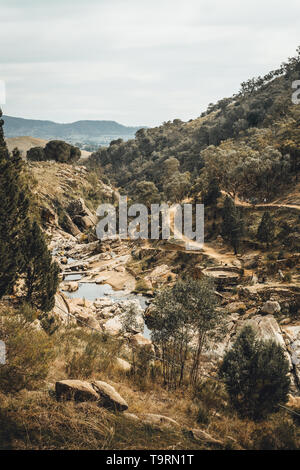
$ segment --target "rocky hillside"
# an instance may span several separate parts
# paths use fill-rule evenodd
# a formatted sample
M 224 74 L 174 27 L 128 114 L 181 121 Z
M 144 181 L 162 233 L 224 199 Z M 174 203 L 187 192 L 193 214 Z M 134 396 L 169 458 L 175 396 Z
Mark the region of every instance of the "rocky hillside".
M 111 143 L 108 148 L 102 148 L 91 156 L 90 161 L 91 166 L 101 165 L 114 183 L 136 199 L 141 198 L 141 191 L 138 182 L 150 182 L 154 184 L 150 189 L 154 196 L 159 195 L 162 200 L 180 200 L 189 195 L 204 197 L 212 180 L 216 180 L 221 189 L 249 200 L 270 201 L 292 187 L 299 170 L 299 105 L 292 103 L 292 83 L 299 78 L 299 49 L 296 56 L 290 59 L 278 69 L 242 84 L 239 92 L 229 98 L 225 98 L 210 106 L 199 118 L 188 122 L 183 122 L 178 119 L 151 129 L 142 129 L 138 131 L 134 140 L 124 142 L 120 139 Z

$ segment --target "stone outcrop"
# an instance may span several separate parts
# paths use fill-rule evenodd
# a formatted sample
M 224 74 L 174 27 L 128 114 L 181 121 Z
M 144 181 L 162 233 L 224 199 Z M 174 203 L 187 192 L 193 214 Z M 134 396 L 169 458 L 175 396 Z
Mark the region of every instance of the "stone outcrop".
M 268 301 L 266 301 L 262 307 L 261 311 L 264 313 L 274 315 L 278 313 L 280 313 L 281 309 L 279 302 L 270 300 Z
M 79 380 L 64 380 L 56 382 L 55 388 L 57 400 L 73 400 L 79 402 L 86 402 L 91 401 L 98 402 L 98 405 L 116 411 L 124 411 L 128 409 L 128 406 L 126 402 L 115 389 L 115 388 L 105 382 L 99 381 L 95 381 L 91 383 Z
M 115 389 L 115 388 L 105 382 L 99 381 L 93 381 L 92 385 L 94 389 L 97 393 L 99 397 L 100 403 L 101 406 L 118 411 L 124 411 L 128 409 L 128 405 L 124 399 L 121 396 Z
M 92 213 L 87 207 L 83 199 L 79 197 L 78 199 L 71 201 L 67 209 L 68 213 L 73 221 L 79 229 L 87 229 L 93 227 L 97 224 L 97 216 Z
M 57 400 L 71 400 L 83 402 L 86 401 L 99 401 L 99 396 L 91 384 L 85 381 L 77 380 L 64 380 L 56 382 L 55 391 L 56 389 L 56 396 Z

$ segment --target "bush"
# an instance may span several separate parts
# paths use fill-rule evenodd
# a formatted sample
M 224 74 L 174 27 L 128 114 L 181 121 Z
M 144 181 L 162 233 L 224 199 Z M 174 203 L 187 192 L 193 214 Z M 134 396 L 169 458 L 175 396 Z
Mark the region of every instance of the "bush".
M 231 350 L 227 352 L 225 356 L 219 372 L 222 379 L 224 379 L 232 404 L 242 416 L 246 416 L 252 419 L 258 420 L 262 419 L 271 413 L 278 410 L 278 404 L 286 402 L 290 384 L 290 380 L 288 376 L 289 369 L 289 365 L 283 350 L 278 344 L 273 341 L 261 341 L 257 340 L 254 330 L 250 327 L 246 326 L 238 337 Z
M 41 147 L 33 147 L 27 151 L 27 160 L 32 161 L 43 161 L 46 159 L 44 149 Z
M 46 146 L 44 151 L 45 155 L 45 160 L 54 160 L 61 163 L 71 163 L 76 161 L 80 159 L 81 153 L 80 149 L 69 144 L 63 141 L 57 140 L 49 141 Z
M 87 379 L 96 375 L 97 373 L 105 371 L 112 368 L 112 365 L 123 343 L 107 339 L 99 333 L 95 332 L 86 331 L 81 328 L 66 333 L 66 337 L 60 337 L 59 341 L 65 344 L 64 354 L 67 358 L 66 363 L 66 371 L 69 377 L 73 379 Z
M 6 364 L 0 366 L 0 391 L 7 393 L 16 393 L 23 389 L 34 389 L 39 387 L 48 374 L 50 364 L 54 357 L 53 346 L 52 342 L 44 331 L 38 331 L 32 327 L 32 321 L 29 317 L 27 308 L 26 314 L 27 318 L 22 314 L 10 311 L 2 317 L 2 321 L 0 327 L 0 338 L 5 342 L 7 354 Z
M 262 423 L 257 427 L 252 436 L 253 442 L 253 449 L 258 450 L 297 450 L 299 443 L 297 443 L 297 430 L 291 418 L 275 415 L 270 421 Z

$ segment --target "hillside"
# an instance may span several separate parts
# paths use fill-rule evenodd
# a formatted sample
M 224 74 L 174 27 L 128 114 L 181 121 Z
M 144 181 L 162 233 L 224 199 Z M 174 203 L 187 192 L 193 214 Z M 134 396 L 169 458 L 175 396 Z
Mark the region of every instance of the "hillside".
M 90 160 L 91 167 L 99 165 L 105 169 L 112 182 L 123 189 L 126 193 L 136 198 L 140 197 L 138 182 L 153 182 L 152 192 L 158 192 L 162 200 L 180 201 L 187 196 L 195 196 L 204 197 L 212 180 L 223 190 L 249 200 L 254 198 L 258 201 L 270 201 L 279 196 L 286 190 L 290 190 L 298 174 L 300 162 L 299 152 L 300 140 L 299 124 L 300 120 L 300 106 L 292 103 L 292 83 L 299 78 L 300 60 L 300 53 L 298 48 L 298 55 L 265 76 L 243 83 L 239 92 L 231 97 L 223 99 L 208 108 L 199 118 L 185 123 L 178 119 L 151 129 L 142 129 L 138 131 L 134 140 L 112 142 L 108 148 L 102 148 L 93 154 Z
M 141 127 L 126 127 L 114 121 L 94 121 L 88 120 L 69 123 L 58 123 L 50 121 L 40 120 L 26 119 L 8 116 L 3 116 L 5 123 L 4 130 L 7 138 L 23 136 L 30 136 L 41 139 L 50 140 L 56 139 L 63 140 L 73 143 L 79 142 L 86 143 L 91 142 L 95 144 L 108 144 L 110 141 L 121 137 L 125 139 L 133 138 L 135 133 Z

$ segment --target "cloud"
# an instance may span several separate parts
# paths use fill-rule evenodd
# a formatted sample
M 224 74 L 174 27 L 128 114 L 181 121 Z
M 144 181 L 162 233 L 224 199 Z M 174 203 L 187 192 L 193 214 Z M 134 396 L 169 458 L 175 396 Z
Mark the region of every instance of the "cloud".
M 208 104 L 237 91 L 240 82 L 255 75 L 262 74 L 277 66 L 288 56 L 293 55 L 298 44 L 298 21 L 300 10 L 298 0 L 277 1 L 257 0 L 246 3 L 239 0 L 220 1 L 214 0 L 143 0 L 79 0 L 5 0 L 1 7 L 0 30 L 1 58 L 0 78 L 6 81 L 7 103 L 4 109 L 5 113 L 19 116 L 54 120 L 63 122 L 81 119 L 113 119 L 129 125 L 138 124 L 152 125 L 178 117 L 185 120 L 198 116 Z

